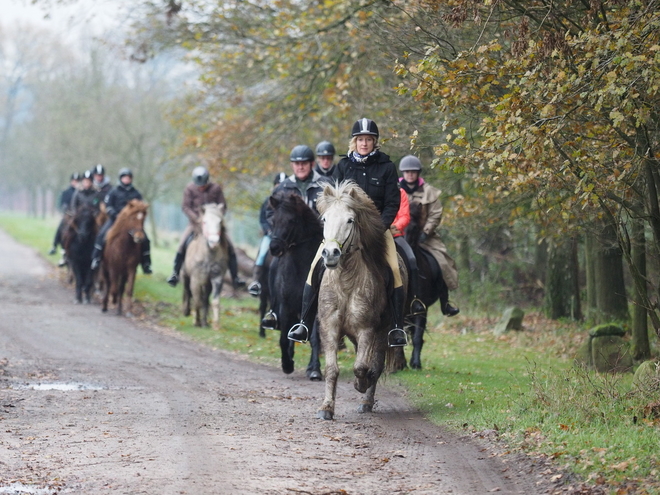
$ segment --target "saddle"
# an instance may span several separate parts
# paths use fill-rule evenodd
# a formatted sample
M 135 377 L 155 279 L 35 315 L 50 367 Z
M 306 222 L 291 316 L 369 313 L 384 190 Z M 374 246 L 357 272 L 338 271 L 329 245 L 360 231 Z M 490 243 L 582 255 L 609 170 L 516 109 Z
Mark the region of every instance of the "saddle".
M 424 275 L 430 275 L 432 280 L 439 280 L 442 276 L 441 268 L 436 258 L 432 255 L 430 251 L 420 246 L 418 251 L 423 255 L 427 262 L 430 272 L 423 273 L 422 269 L 419 272 L 419 278 L 428 278 Z M 418 260 L 418 268 L 420 264 L 420 260 Z

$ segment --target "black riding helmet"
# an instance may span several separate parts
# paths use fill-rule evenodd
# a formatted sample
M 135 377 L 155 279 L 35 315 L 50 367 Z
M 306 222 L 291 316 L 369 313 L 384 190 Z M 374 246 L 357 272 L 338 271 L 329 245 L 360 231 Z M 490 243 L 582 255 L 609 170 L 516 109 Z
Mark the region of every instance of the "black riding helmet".
M 81 180 L 82 176 L 83 175 L 78 172 L 73 172 L 71 175 L 71 176 L 70 180 L 74 180 L 78 181 Z
M 93 180 L 93 176 L 94 174 L 93 170 L 87 170 L 82 174 L 82 178 L 80 179 L 88 179 Z
M 207 169 L 203 166 L 198 166 L 193 170 L 192 174 L 193 182 L 198 186 L 203 186 L 207 184 L 209 180 L 209 173 Z
M 277 185 L 284 181 L 287 178 L 286 173 L 282 172 L 280 172 L 276 175 L 275 176 L 273 181 L 273 185 Z
M 92 170 L 93 174 L 101 175 L 105 175 L 105 171 L 104 167 L 100 164 L 96 164 Z
M 375 122 L 370 119 L 362 118 L 355 122 L 352 128 L 352 137 L 360 135 L 368 135 L 375 136 L 377 139 L 379 136 L 379 131 L 377 126 Z
M 327 141 L 323 141 L 317 144 L 316 151 L 316 156 L 335 156 L 336 152 L 335 148 L 331 142 Z
M 315 157 L 312 149 L 305 145 L 298 145 L 293 148 L 290 155 L 290 162 L 303 162 L 314 161 Z
M 125 168 L 120 169 L 119 174 L 119 179 L 122 180 L 120 179 L 124 176 L 130 176 L 132 179 L 133 175 L 132 171 L 128 168 L 124 167 Z

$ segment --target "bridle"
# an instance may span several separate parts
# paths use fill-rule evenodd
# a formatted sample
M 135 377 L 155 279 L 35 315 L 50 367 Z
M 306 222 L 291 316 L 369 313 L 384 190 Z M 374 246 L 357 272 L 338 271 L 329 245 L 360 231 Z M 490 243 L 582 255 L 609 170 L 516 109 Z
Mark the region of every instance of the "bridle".
M 353 243 L 355 228 L 355 223 L 354 219 L 351 223 L 351 229 L 343 242 L 341 242 L 334 238 L 327 241 L 323 240 L 325 245 L 329 242 L 334 242 L 338 245 L 340 250 L 341 250 L 342 254 L 347 255 L 353 251 L 357 251 L 361 248 Z M 347 244 L 349 245 L 344 250 L 344 246 Z

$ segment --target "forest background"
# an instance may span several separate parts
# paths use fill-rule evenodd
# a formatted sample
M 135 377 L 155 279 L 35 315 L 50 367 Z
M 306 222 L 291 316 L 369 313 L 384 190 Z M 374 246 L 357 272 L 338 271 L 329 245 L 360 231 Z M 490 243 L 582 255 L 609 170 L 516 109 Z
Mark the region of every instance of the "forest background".
M 418 155 L 425 165 L 424 178 L 441 189 L 445 212 L 441 234 L 459 262 L 463 303 L 477 310 L 490 292 L 509 303 L 543 305 L 551 318 L 632 321 L 636 357 L 649 357 L 647 321 L 656 333 L 660 330 L 658 262 L 660 258 L 660 212 L 657 189 L 659 19 L 657 1 L 411 1 L 346 0 L 254 2 L 142 1 L 123 9 L 120 35 L 92 37 L 84 46 L 71 45 L 44 29 L 3 25 L 1 33 L 0 168 L 5 206 L 18 191 L 28 194 L 30 208 L 34 213 L 47 211 L 72 172 L 103 162 L 111 175 L 124 165 L 134 169 L 137 185 L 148 201 L 177 204 L 191 166 L 204 162 L 226 190 L 231 210 L 254 217 L 275 172 L 288 171 L 287 154 L 295 144 L 331 140 L 340 152 L 345 150 L 352 121 L 365 115 L 379 123 L 382 147 L 396 162 L 409 152 Z M 70 2 L 42 0 L 44 12 L 55 12 Z

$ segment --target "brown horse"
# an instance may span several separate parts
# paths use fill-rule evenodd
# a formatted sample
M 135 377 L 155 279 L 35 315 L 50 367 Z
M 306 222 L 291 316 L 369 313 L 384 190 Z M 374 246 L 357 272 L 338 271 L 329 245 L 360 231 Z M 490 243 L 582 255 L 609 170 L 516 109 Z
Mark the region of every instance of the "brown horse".
M 125 292 L 127 296 L 127 316 L 131 316 L 133 291 L 137 267 L 141 260 L 141 244 L 146 238 L 144 230 L 144 222 L 147 214 L 148 204 L 134 198 L 122 209 L 106 236 L 106 244 L 101 266 L 105 288 L 102 306 L 102 311 L 106 312 L 108 308 L 108 301 L 111 294 L 113 304 L 117 305 L 117 314 L 121 316 L 123 308 L 122 301 Z
M 201 224 L 197 226 L 196 235 L 187 248 L 183 266 L 181 270 L 181 279 L 183 283 L 183 310 L 185 317 L 191 314 L 191 303 L 195 313 L 194 318 L 195 326 L 208 326 L 209 299 L 210 297 L 213 313 L 213 325 L 217 326 L 219 321 L 220 295 L 223 284 L 223 278 L 228 268 L 228 250 L 229 242 L 224 223 L 223 210 L 225 205 L 213 204 L 202 205 L 202 213 Z
M 386 241 L 380 214 L 372 201 L 358 185 L 350 180 L 335 187 L 326 185 L 316 204 L 324 222 L 324 246 L 322 254 L 326 270 L 320 286 L 318 311 L 320 326 L 320 335 L 326 359 L 326 376 L 325 399 L 317 415 L 320 419 L 333 419 L 338 375 L 337 352 L 342 337 L 347 336 L 356 347 L 356 359 L 353 367 L 356 390 L 365 394 L 357 412 L 371 412 L 373 408 L 376 384 L 385 367 L 386 359 L 389 365 L 395 356 L 395 348 L 388 348 L 387 337 L 393 321 L 390 308 L 388 295 L 392 285 L 392 274 L 386 259 Z M 407 274 L 400 258 L 399 263 L 405 288 L 407 284 Z

